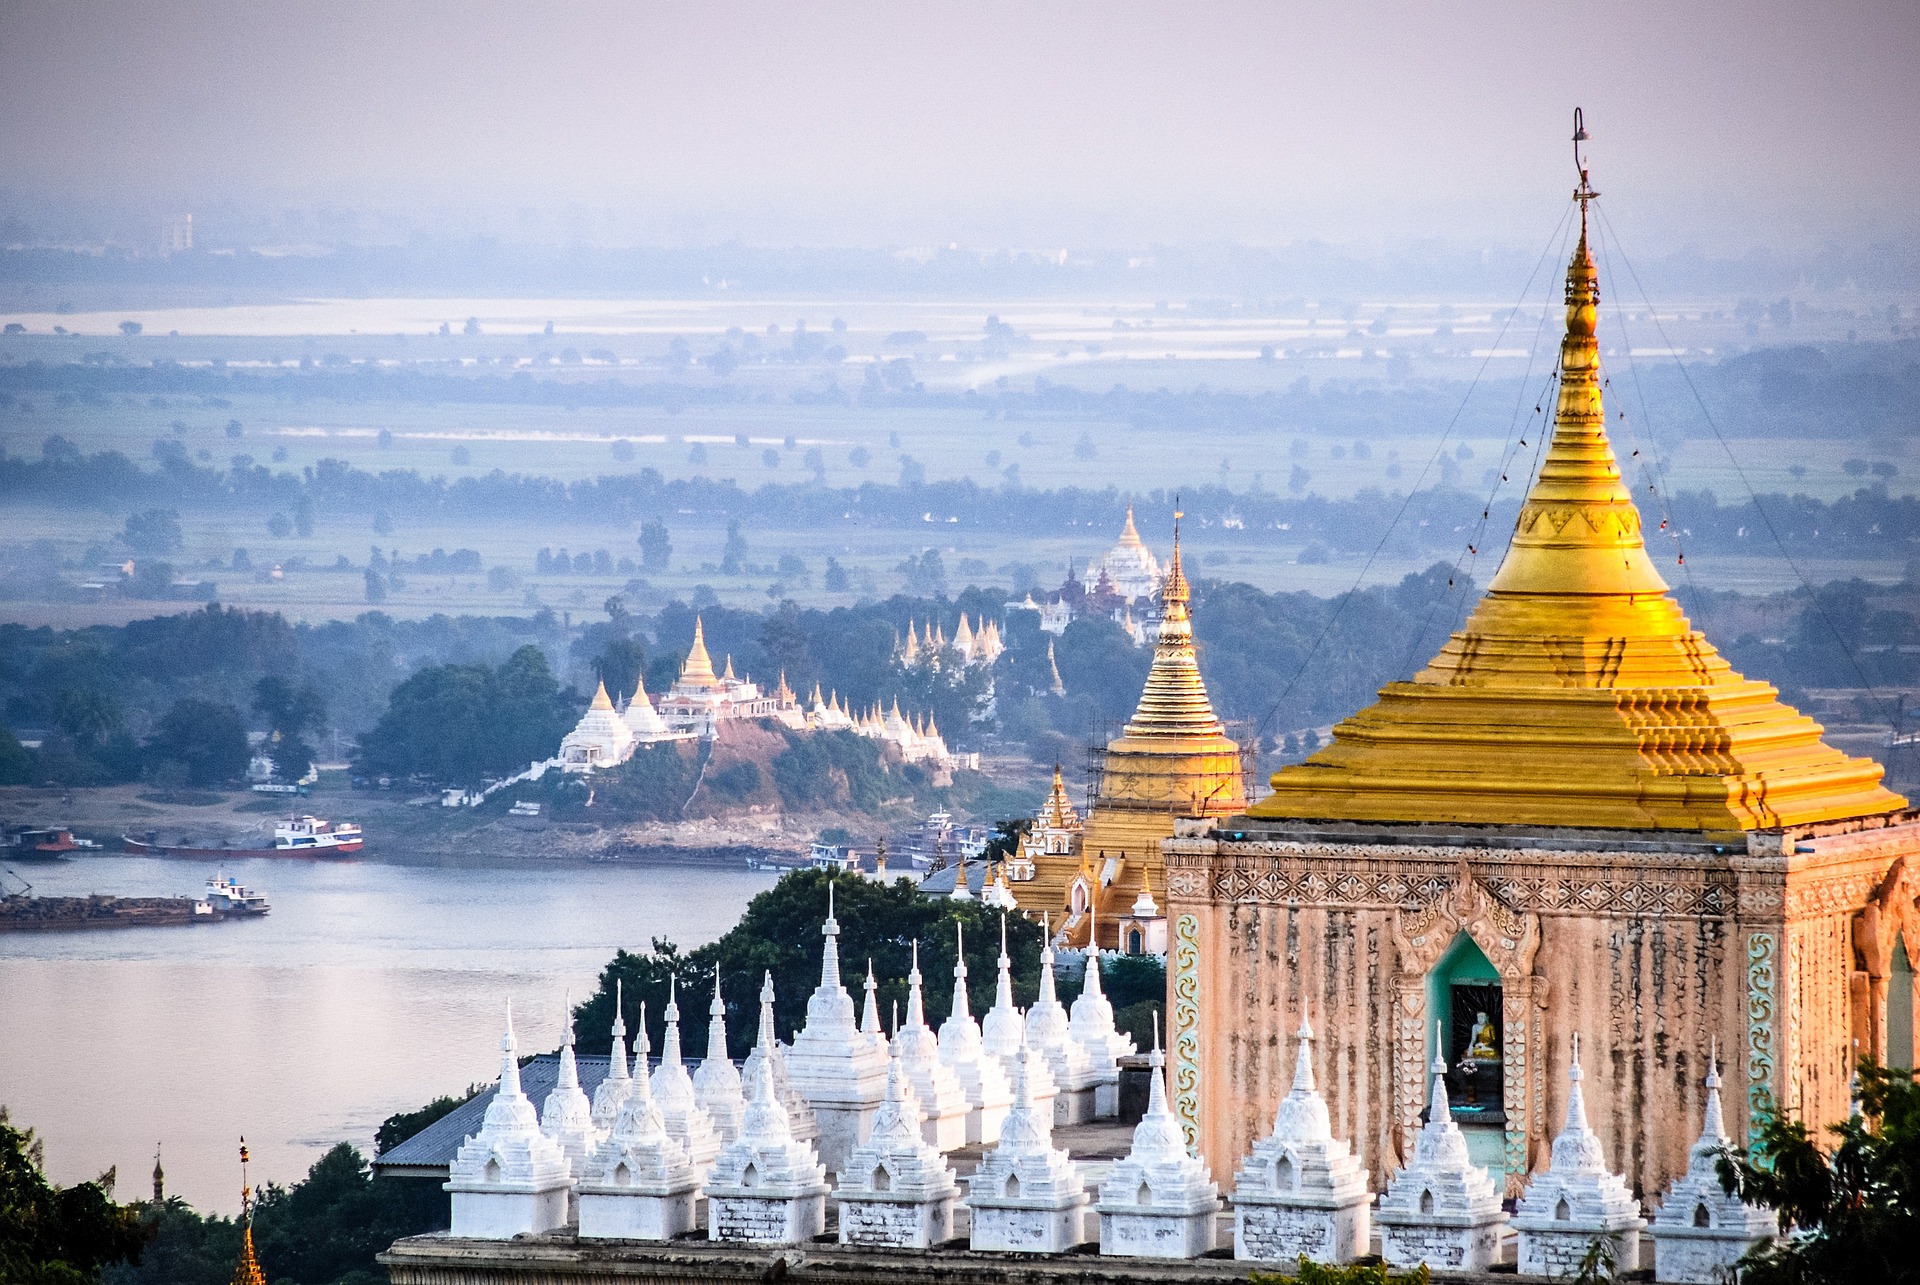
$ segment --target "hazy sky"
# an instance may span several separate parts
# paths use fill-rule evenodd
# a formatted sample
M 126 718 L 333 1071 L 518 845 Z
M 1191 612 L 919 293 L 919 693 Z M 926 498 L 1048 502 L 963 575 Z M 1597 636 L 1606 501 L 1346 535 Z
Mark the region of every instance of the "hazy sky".
M 1616 220 L 1665 245 L 1696 237 L 1722 250 L 1757 242 L 1907 234 L 1920 193 L 1920 4 L 1912 0 L 1569 3 L 882 3 L 674 4 L 6 3 L 0 9 L 0 174 L 14 191 L 197 207 L 232 200 L 365 203 L 426 217 L 573 227 L 593 239 L 747 240 L 869 244 L 1107 245 L 1226 236 L 1251 241 L 1532 235 L 1553 220 L 1572 178 L 1567 139 L 1573 105 L 1587 109 L 1595 174 Z

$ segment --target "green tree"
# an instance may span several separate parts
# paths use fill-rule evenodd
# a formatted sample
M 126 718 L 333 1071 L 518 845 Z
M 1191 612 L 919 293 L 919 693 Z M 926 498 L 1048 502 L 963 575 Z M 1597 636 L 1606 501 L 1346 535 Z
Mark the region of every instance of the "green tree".
M 4 725 L 0 725 L 0 785 L 15 785 L 28 783 L 33 777 L 34 763 L 32 754 L 22 745 L 13 731 Z
M 43 1170 L 41 1146 L 30 1131 L 13 1126 L 5 1108 L 0 1106 L 0 1280 L 10 1285 L 79 1285 L 98 1280 L 105 1265 L 138 1258 L 147 1238 L 135 1211 L 112 1202 L 112 1172 L 99 1180 L 60 1189 L 48 1183 Z
M 67 688 L 61 691 L 53 706 L 53 719 L 56 726 L 73 738 L 77 748 L 83 753 L 88 752 L 122 726 L 123 718 L 119 703 L 109 692 L 89 686 Z
M 425 666 L 392 690 L 387 710 L 372 730 L 361 737 L 357 769 L 363 772 L 421 776 L 449 784 L 474 785 L 490 774 L 504 775 L 524 769 L 530 761 L 550 757 L 577 716 L 576 707 L 557 685 L 543 651 L 530 644 L 517 649 L 497 670 L 482 663 Z
M 1859 1114 L 1828 1129 L 1840 1145 L 1823 1148 L 1802 1122 L 1774 1117 L 1764 1125 L 1755 1157 L 1724 1154 L 1719 1164 L 1722 1185 L 1748 1202 L 1772 1206 L 1797 1233 L 1744 1259 L 1740 1278 L 1751 1285 L 1859 1285 L 1869 1282 L 1920 1282 L 1920 1167 L 1920 1085 L 1912 1070 L 1884 1067 L 1863 1058 L 1858 1071 Z
M 252 709 L 265 719 L 273 740 L 272 754 L 280 775 L 294 780 L 306 774 L 315 756 L 307 736 L 322 729 L 326 721 L 325 699 L 313 684 L 305 683 L 296 688 L 280 675 L 266 675 L 256 682 Z
M 176 553 L 183 547 L 183 536 L 178 514 L 175 510 L 154 508 L 128 517 L 121 534 L 122 541 L 139 556 L 161 556 Z
M 642 567 L 648 571 L 663 572 L 669 568 L 672 546 L 668 530 L 663 521 L 655 519 L 643 524 L 638 538 Z
M 741 574 L 748 551 L 748 546 L 738 519 L 729 520 L 726 539 L 723 551 L 721 569 L 723 574 L 733 576 Z
M 250 757 L 245 722 L 237 709 L 223 702 L 187 697 L 175 701 L 145 746 L 151 760 L 173 760 L 186 765 L 188 784 L 207 786 L 232 781 L 244 773 Z

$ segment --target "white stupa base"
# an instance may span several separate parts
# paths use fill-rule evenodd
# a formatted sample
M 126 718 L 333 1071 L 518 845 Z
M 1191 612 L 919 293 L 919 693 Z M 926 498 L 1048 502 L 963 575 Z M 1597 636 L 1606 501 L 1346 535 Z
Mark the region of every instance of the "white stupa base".
M 1288 1203 L 1234 1202 L 1234 1258 L 1242 1260 L 1293 1262 L 1303 1257 L 1318 1263 L 1343 1264 L 1370 1252 L 1370 1197 L 1364 1196 L 1346 1205 L 1319 1207 Z
M 927 1249 L 952 1237 L 954 1196 L 947 1196 L 935 1201 L 906 1202 L 840 1197 L 838 1204 L 839 1240 L 841 1244 Z
M 1096 1118 L 1095 1086 L 1078 1089 L 1059 1089 L 1053 1100 L 1053 1127 L 1057 1127 L 1085 1124 Z
M 1408 1222 L 1390 1221 L 1381 1214 L 1372 1219 L 1381 1229 L 1382 1258 L 1389 1267 L 1411 1269 L 1423 1263 L 1436 1270 L 1476 1272 L 1485 1270 L 1498 1262 L 1501 1240 L 1507 1221 L 1506 1214 L 1502 1213 L 1480 1222 L 1444 1226 L 1429 1220 Z
M 570 1187 L 569 1183 L 535 1190 L 504 1190 L 497 1188 L 461 1189 L 448 1184 L 451 1195 L 451 1235 L 481 1239 L 509 1239 L 517 1235 L 544 1232 L 566 1224 Z
M 708 1200 L 708 1231 L 711 1240 L 770 1245 L 803 1243 L 825 1232 L 825 1194 L 818 1193 L 799 1197 L 776 1197 L 710 1196 Z
M 580 1192 L 578 1234 L 581 1239 L 669 1240 L 695 1229 L 697 1188 L 691 1186 L 682 1191 L 656 1195 L 641 1195 L 615 1189 L 600 1191 L 590 1189 Z
M 1639 1269 L 1641 1236 L 1644 1222 L 1625 1227 L 1585 1226 L 1569 1223 L 1556 1223 L 1551 1230 L 1532 1225 L 1515 1224 L 1518 1235 L 1518 1270 L 1522 1275 L 1571 1276 L 1576 1273 L 1591 1244 L 1600 1238 L 1613 1241 L 1616 1274 Z
M 1062 1253 L 1083 1241 L 1089 1198 L 1083 1193 L 1077 1202 L 1063 1207 L 1049 1207 L 995 1203 L 990 1205 L 970 1204 L 972 1220 L 970 1247 L 975 1250 L 1041 1253 Z
M 1186 1259 L 1198 1257 L 1215 1249 L 1216 1210 L 1209 1209 L 1190 1212 L 1108 1211 L 1103 1209 L 1098 1212 L 1100 1254 L 1107 1255 L 1171 1259 Z
M 830 1103 L 809 1099 L 818 1124 L 818 1134 L 815 1145 L 820 1161 L 830 1172 L 836 1174 L 844 1169 L 854 1149 L 867 1141 L 879 1103 L 863 1104 Z
M 1750 1250 L 1775 1238 L 1770 1236 L 1733 1235 L 1707 1228 L 1664 1227 L 1655 1222 L 1649 1233 L 1653 1241 L 1654 1280 L 1682 1285 L 1717 1285 L 1732 1278 L 1731 1267 Z
M 967 1123 L 970 1112 L 957 1111 L 947 1115 L 929 1116 L 921 1122 L 921 1132 L 923 1140 L 943 1153 L 957 1150 L 968 1144 Z
M 1105 1119 L 1116 1118 L 1119 1113 L 1119 1087 L 1117 1077 L 1113 1081 L 1096 1084 L 1093 1090 L 1094 1096 L 1093 1115 L 1095 1119 Z
M 1003 1125 L 1010 1108 L 1009 1104 L 1000 1104 L 970 1109 L 965 1119 L 966 1143 L 991 1146 L 999 1142 Z

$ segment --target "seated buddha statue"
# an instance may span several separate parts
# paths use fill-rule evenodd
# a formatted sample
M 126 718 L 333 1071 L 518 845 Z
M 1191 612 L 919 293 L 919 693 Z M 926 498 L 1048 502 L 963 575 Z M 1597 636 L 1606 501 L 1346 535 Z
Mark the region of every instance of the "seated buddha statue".
M 1465 1057 L 1474 1061 L 1498 1061 L 1501 1055 L 1497 1045 L 1497 1033 L 1486 1012 L 1476 1012 L 1472 1036 Z

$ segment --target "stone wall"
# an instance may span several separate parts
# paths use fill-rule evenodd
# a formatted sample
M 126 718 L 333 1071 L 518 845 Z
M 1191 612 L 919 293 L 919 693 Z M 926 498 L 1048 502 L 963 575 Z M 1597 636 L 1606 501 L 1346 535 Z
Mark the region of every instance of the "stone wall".
M 1517 1194 L 1526 1173 L 1543 1165 L 1564 1113 L 1571 1036 L 1581 1035 L 1589 1116 L 1613 1166 L 1650 1197 L 1682 1170 L 1701 1123 L 1708 1049 L 1717 1044 L 1725 1075 L 1728 1129 L 1744 1142 L 1749 1121 L 1783 1105 L 1817 1125 L 1844 1117 L 1853 1017 L 1854 922 L 1901 853 L 1920 852 L 1920 826 L 1756 835 L 1745 849 L 1670 838 L 1668 850 L 1610 850 L 1603 845 L 1371 843 L 1288 837 L 1274 824 L 1217 837 L 1186 821 L 1166 846 L 1172 942 L 1169 999 L 1174 1107 L 1195 1146 L 1217 1171 L 1230 1170 L 1265 1130 L 1292 1077 L 1293 1033 L 1304 1010 L 1319 1034 L 1316 1069 L 1337 1136 L 1351 1138 L 1378 1189 L 1408 1154 L 1424 1103 L 1432 1044 L 1424 978 L 1459 933 L 1469 934 L 1503 978 L 1507 1194 Z

